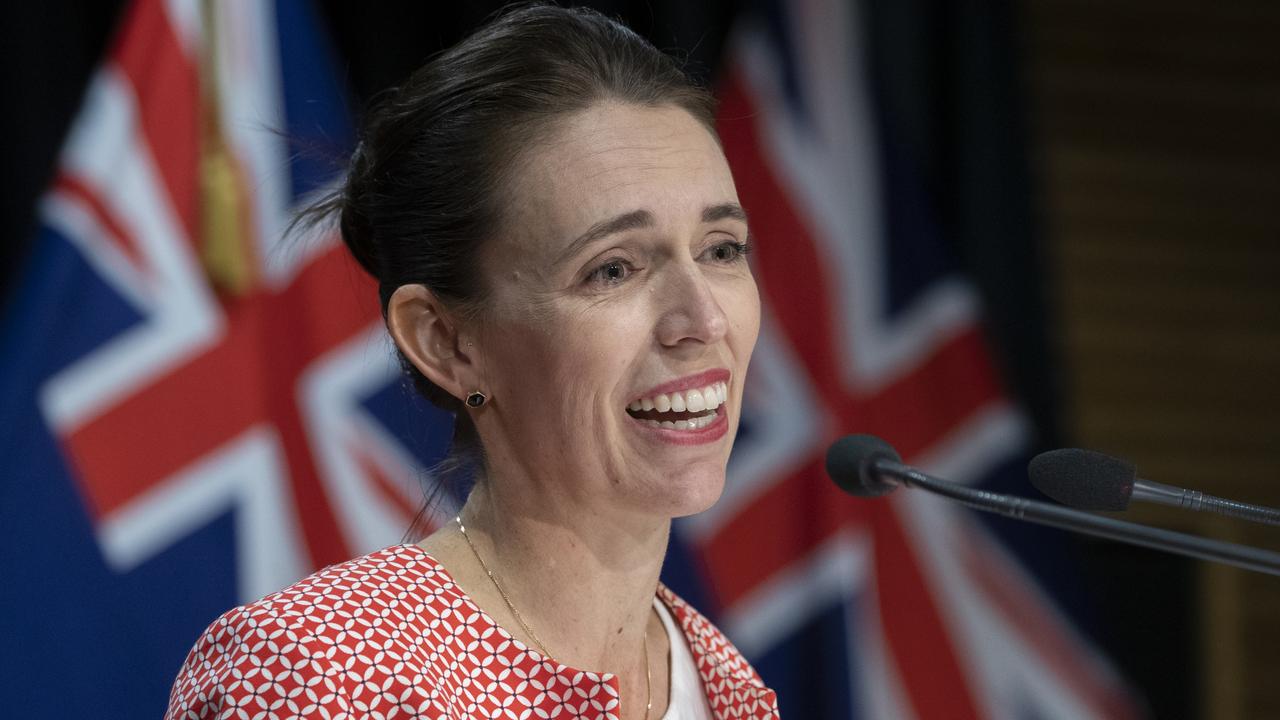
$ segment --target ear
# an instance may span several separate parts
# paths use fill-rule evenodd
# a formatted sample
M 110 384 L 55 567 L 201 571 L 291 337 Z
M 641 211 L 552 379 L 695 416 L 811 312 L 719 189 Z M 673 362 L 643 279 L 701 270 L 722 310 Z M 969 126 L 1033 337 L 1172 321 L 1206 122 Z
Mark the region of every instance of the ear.
M 405 357 L 430 381 L 460 400 L 477 387 L 476 382 L 480 375 L 474 363 L 474 348 L 464 348 L 458 327 L 453 317 L 435 295 L 422 284 L 400 285 L 389 299 L 387 311 L 387 325 L 392 338 Z

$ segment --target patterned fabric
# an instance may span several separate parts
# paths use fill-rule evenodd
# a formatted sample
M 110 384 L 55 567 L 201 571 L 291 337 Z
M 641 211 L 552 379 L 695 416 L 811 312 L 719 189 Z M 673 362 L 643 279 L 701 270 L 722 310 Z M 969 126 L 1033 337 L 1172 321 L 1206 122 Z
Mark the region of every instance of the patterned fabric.
M 439 563 L 415 544 L 391 547 L 321 571 L 284 590 L 225 613 L 206 630 L 188 656 L 172 690 L 167 720 L 206 718 L 450 718 L 573 718 L 615 720 L 621 715 L 617 676 L 571 668 L 541 655 L 507 633 L 465 595 Z M 687 637 L 715 718 L 777 718 L 776 697 L 727 639 L 708 620 L 661 585 L 658 592 Z

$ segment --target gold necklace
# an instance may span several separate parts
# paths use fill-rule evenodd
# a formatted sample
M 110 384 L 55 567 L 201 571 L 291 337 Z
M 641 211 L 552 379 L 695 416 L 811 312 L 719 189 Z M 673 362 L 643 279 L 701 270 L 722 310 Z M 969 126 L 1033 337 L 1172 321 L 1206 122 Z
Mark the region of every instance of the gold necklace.
M 533 639 L 541 652 L 546 658 L 551 658 L 551 654 L 542 642 L 527 624 L 516 608 L 490 568 L 486 564 L 471 540 L 459 515 L 454 518 L 463 537 L 476 559 L 491 581 L 521 627 L 529 637 Z M 651 711 L 652 701 L 651 671 L 649 665 L 649 656 L 647 646 L 647 621 L 646 628 L 642 637 L 642 646 L 645 658 L 646 678 L 646 703 L 645 720 L 648 720 Z

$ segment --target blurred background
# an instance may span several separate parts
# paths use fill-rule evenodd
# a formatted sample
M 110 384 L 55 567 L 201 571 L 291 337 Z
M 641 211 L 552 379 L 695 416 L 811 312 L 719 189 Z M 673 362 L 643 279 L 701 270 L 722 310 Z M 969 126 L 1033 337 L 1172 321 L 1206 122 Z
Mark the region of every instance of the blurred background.
M 722 94 L 721 133 L 759 242 L 758 266 L 770 324 L 753 368 L 754 404 L 735 455 L 726 509 L 678 527 L 667 581 L 719 620 L 780 693 L 784 717 L 1063 717 L 1262 718 L 1280 715 L 1280 580 L 1227 567 L 968 516 L 939 522 L 934 501 L 896 498 L 892 511 L 869 510 L 829 489 L 812 452 L 770 423 L 788 393 L 834 394 L 826 382 L 849 382 L 849 403 L 831 401 L 810 430 L 817 441 L 856 431 L 885 435 L 910 459 L 964 481 L 1034 497 L 1020 468 L 1033 452 L 1062 445 L 1096 448 L 1134 461 L 1143 477 L 1255 503 L 1280 505 L 1280 215 L 1280 5 L 1260 0 L 1217 3 L 1139 0 L 684 2 L 590 3 L 624 20 Z M 280 87 L 286 96 L 281 167 L 243 171 L 240 199 L 216 205 L 217 181 L 200 174 L 190 235 L 210 239 L 209 207 L 254 207 L 254 178 L 293 173 L 270 225 L 254 210 L 263 246 L 289 212 L 335 176 L 363 104 L 481 24 L 500 4 L 281 2 L 264 31 L 238 3 L 47 1 L 8 8 L 0 68 L 11 111 L 1 114 L 0 377 L 0 517 L 3 521 L 0 687 L 23 717 L 156 716 L 189 644 L 220 611 L 288 583 L 316 566 L 399 539 L 425 465 L 439 457 L 449 421 L 405 398 L 371 333 L 353 353 L 379 368 L 358 384 L 353 412 L 375 459 L 316 460 L 301 471 L 293 454 L 328 440 L 283 441 L 284 476 L 312 474 L 321 489 L 279 519 L 257 517 L 214 491 L 183 496 L 184 530 L 130 530 L 161 505 L 170 474 L 191 487 L 187 466 L 218 455 L 218 442 L 162 472 L 110 454 L 149 452 L 141 431 L 104 425 L 91 410 L 66 409 L 51 381 L 159 310 L 118 288 L 140 278 L 111 264 L 155 260 L 153 245 L 93 257 L 92 242 L 74 242 L 78 202 L 107 218 L 129 195 L 112 196 L 113 165 L 83 174 L 67 139 L 102 67 L 124 67 L 135 85 L 164 87 L 169 71 L 201 79 L 187 110 L 161 92 L 156 113 L 136 113 L 152 144 L 195 142 L 191 155 L 208 162 L 211 137 L 235 150 L 238 130 L 207 119 L 210 104 L 227 118 L 264 45 L 236 39 L 278 32 Z M 346 541 L 326 545 L 303 517 L 318 504 L 342 504 L 348 475 L 395 485 L 362 519 L 386 520 L 376 533 L 337 517 Z M 1207 515 L 1141 506 L 1122 517 L 1182 531 L 1280 550 L 1280 532 Z M 306 271 L 236 275 L 204 245 L 209 302 L 233 318 L 249 287 Z M 936 552 L 952 536 L 902 540 L 936 522 L 975 540 L 964 580 L 951 577 Z M 253 523 L 308 537 L 276 571 L 248 568 L 241 556 L 275 540 Z M 373 290 L 347 271 L 335 271 L 343 301 L 368 304 L 350 327 L 377 326 Z M 781 579 L 842 585 L 829 606 L 790 599 L 769 589 Z M 815 341 L 828 328 L 803 318 L 822 302 L 849 337 Z M 127 491 L 106 487 L 121 473 L 157 472 L 154 485 Z M 199 402 L 159 423 L 202 423 Z M 221 35 L 207 46 L 183 42 L 211 26 Z M 971 324 L 982 350 L 957 350 Z M 98 125 L 130 122 L 99 107 Z

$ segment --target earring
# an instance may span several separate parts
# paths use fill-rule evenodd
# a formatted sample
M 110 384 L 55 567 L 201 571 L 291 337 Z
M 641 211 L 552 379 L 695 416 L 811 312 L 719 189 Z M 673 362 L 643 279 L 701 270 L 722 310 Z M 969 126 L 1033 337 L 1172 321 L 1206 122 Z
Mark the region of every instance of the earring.
M 472 408 L 478 408 L 484 404 L 487 400 L 487 396 L 482 392 L 477 390 L 467 394 L 465 401 L 468 406 Z

